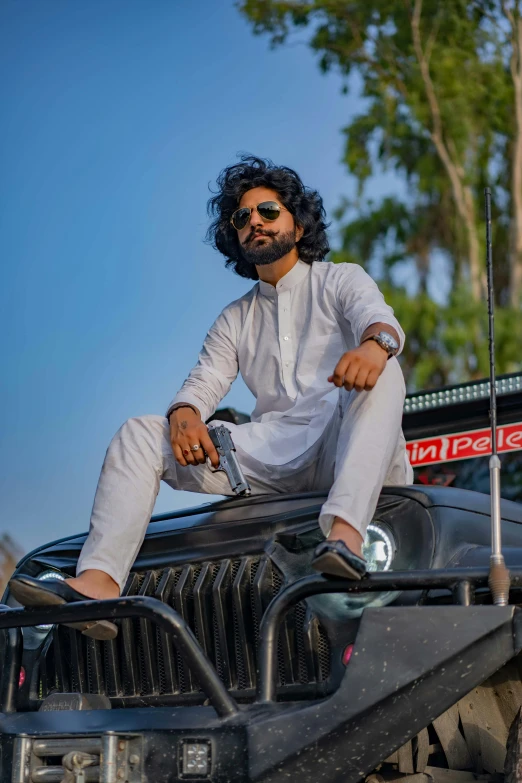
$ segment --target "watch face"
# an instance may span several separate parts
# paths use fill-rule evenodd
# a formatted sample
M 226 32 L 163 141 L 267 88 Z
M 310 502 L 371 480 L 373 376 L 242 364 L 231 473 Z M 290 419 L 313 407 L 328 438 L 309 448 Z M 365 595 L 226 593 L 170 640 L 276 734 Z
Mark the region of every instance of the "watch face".
M 380 340 L 393 351 L 396 351 L 399 347 L 397 342 L 389 333 L 385 332 L 380 332 L 378 336 L 379 336 Z

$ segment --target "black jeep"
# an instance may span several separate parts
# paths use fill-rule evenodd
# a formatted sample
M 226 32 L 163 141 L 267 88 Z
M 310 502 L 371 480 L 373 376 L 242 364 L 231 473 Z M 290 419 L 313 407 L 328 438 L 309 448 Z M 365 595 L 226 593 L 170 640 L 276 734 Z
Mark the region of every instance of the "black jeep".
M 522 622 L 517 604 L 522 599 L 522 373 L 497 379 L 500 450 L 503 463 L 502 531 L 505 557 L 513 578 L 509 606 L 493 606 L 487 584 L 491 532 L 487 466 L 488 388 L 487 380 L 407 397 L 403 425 L 416 475 L 416 486 L 384 488 L 364 546 L 373 572 L 359 583 L 321 577 L 310 569 L 311 554 L 321 535 L 316 521 L 325 496 L 315 493 L 231 499 L 154 517 L 121 599 L 22 611 L 7 592 L 0 620 L 4 641 L 0 703 L 1 780 L 5 783 L 55 782 L 160 783 L 179 781 L 285 781 L 350 783 L 369 776 L 372 783 L 409 778 L 414 783 L 501 780 L 505 772 L 509 783 L 522 777 L 522 684 L 518 653 L 522 648 Z M 42 579 L 73 574 L 85 534 L 58 540 L 29 553 L 16 569 Z M 98 642 L 55 622 L 103 617 L 117 620 L 120 632 L 114 641 Z

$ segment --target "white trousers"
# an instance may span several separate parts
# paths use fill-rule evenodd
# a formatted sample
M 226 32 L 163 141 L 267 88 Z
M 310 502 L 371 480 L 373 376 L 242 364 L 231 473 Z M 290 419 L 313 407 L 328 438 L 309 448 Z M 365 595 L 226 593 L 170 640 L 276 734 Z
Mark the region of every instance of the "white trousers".
M 322 435 L 310 463 L 293 473 L 286 464 L 283 477 L 278 478 L 277 465 L 267 471 L 267 466 L 260 464 L 257 472 L 251 459 L 246 460 L 248 467 L 242 467 L 254 494 L 283 493 L 318 490 L 329 493 L 318 520 L 325 535 L 329 533 L 334 517 L 338 516 L 347 521 L 363 534 L 371 520 L 383 485 L 405 485 L 413 483 L 413 472 L 408 460 L 401 424 L 405 391 L 403 376 L 398 361 L 391 359 L 371 392 L 340 391 L 338 407 Z M 162 479 L 174 489 L 222 495 L 233 495 L 224 472 L 215 473 L 205 465 L 181 467 L 176 461 L 171 448 L 168 423 L 165 417 L 150 415 L 130 419 L 123 424 L 110 443 L 102 469 L 93 506 L 89 533 L 78 561 L 77 574 L 89 569 L 99 569 L 109 574 L 122 589 L 143 541 Z

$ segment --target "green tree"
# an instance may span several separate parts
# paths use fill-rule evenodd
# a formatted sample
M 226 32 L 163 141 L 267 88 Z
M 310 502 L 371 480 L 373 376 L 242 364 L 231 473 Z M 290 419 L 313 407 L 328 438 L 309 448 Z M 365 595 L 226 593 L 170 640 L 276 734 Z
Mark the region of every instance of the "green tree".
M 494 236 L 497 319 L 498 371 L 508 372 L 520 367 L 522 272 L 522 24 L 520 0 L 377 0 L 371 3 L 360 0 L 243 0 L 237 4 L 257 34 L 269 33 L 273 45 L 283 45 L 293 34 L 305 32 L 324 72 L 336 67 L 345 78 L 345 92 L 352 72 L 358 73 L 367 108 L 345 128 L 344 163 L 359 185 L 357 200 L 342 203 L 336 215 L 341 222 L 341 246 L 331 255 L 334 262 L 353 261 L 368 267 L 379 280 L 408 333 L 409 340 L 403 363 L 411 389 L 481 376 L 487 373 L 484 248 L 483 187 L 490 184 L 494 194 Z M 389 197 L 375 204 L 368 195 L 366 184 L 371 174 L 390 166 L 407 185 L 405 198 Z M 446 262 L 450 282 L 444 302 L 429 295 L 437 259 Z M 397 283 L 406 265 L 413 271 L 408 288 Z

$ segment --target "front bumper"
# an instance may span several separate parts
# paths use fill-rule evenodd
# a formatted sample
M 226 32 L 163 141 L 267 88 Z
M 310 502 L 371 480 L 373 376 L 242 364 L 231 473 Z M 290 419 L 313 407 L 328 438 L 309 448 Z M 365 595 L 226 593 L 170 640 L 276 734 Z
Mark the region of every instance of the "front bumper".
M 0 718 L 3 768 L 1 783 L 31 783 L 58 780 L 59 757 L 41 754 L 56 747 L 44 741 L 64 740 L 60 749 L 80 750 L 85 739 L 98 743 L 100 763 L 82 771 L 84 781 L 172 783 L 185 780 L 282 782 L 299 778 L 301 783 L 312 783 L 319 779 L 355 783 L 405 742 L 507 662 L 522 648 L 522 633 L 519 610 L 515 607 L 469 606 L 386 607 L 364 610 L 353 652 L 338 690 L 322 701 L 276 704 L 274 690 L 277 630 L 284 612 L 294 603 L 309 595 L 365 589 L 417 589 L 425 583 L 430 587 L 458 584 L 459 571 L 373 574 L 362 585 L 310 576 L 284 590 L 273 602 L 263 617 L 256 703 L 240 708 L 228 693 L 193 636 L 173 610 L 154 599 L 142 596 L 35 610 L 5 610 L 0 613 L 0 628 L 27 626 L 47 622 L 138 616 L 145 616 L 170 631 L 214 707 L 192 707 L 17 713 L 15 687 L 20 664 L 16 633 L 11 632 L 2 691 L 3 714 Z M 208 754 L 205 775 L 192 776 L 183 765 L 187 742 Z M 480 584 L 487 578 L 487 569 L 466 569 L 465 578 Z

